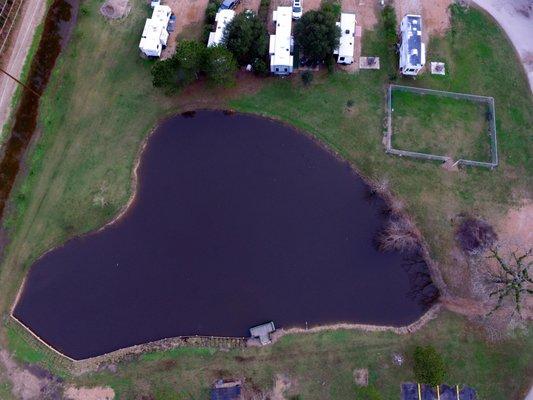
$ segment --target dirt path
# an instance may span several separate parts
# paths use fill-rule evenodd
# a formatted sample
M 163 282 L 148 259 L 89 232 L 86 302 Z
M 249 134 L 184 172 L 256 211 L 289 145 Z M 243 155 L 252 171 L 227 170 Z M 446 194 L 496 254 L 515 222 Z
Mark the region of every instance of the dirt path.
M 12 34 L 12 42 L 7 51 L 7 58 L 4 63 L 4 69 L 15 77 L 19 78 L 25 61 L 32 42 L 35 31 L 44 16 L 46 0 L 27 0 L 22 11 L 21 18 Z M 18 84 L 4 74 L 0 74 L 0 129 L 7 123 L 11 110 L 11 106 L 12 98 Z M 2 140 L 0 131 L 0 144 Z
M 533 0 L 473 0 L 473 2 L 488 12 L 499 24 L 507 34 L 518 53 L 528 77 L 531 91 L 533 92 Z

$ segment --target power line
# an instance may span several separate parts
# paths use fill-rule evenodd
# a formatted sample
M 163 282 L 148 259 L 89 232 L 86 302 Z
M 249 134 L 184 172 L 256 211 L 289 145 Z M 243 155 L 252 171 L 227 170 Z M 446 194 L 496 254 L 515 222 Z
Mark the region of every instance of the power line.
M 22 82 L 12 75 L 6 71 L 1 67 L 0 66 L 0 71 L 2 72 L 15 81 L 26 89 L 31 92 L 38 97 L 40 97 L 40 94 Z

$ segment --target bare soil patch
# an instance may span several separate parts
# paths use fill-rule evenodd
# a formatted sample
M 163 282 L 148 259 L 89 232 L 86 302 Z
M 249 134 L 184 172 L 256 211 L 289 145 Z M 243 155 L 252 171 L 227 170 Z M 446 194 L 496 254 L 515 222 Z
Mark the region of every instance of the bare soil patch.
M 364 368 L 362 369 L 357 369 L 353 370 L 354 380 L 357 386 L 363 387 L 368 386 L 368 369 Z
M 101 14 L 105 17 L 109 19 L 118 19 L 126 17 L 129 13 L 131 9 L 131 5 L 130 5 L 128 0 L 106 0 L 100 9 Z
M 236 13 L 240 13 L 245 11 L 246 10 L 251 10 L 255 12 L 257 14 L 259 10 L 261 2 L 261 0 L 242 0 L 235 9 Z
M 91 388 L 85 387 L 79 387 L 69 386 L 65 391 L 64 395 L 66 399 L 71 400 L 111 400 L 115 398 L 115 394 L 113 389 L 109 387 L 95 387 Z
M 452 0 L 394 0 L 394 5 L 399 23 L 405 14 L 420 14 L 422 17 L 424 26 L 423 35 L 423 39 L 427 46 L 430 36 L 435 35 L 443 35 L 450 25 L 450 19 L 449 6 L 452 4 Z
M 60 398 L 61 384 L 50 374 L 39 367 L 33 368 L 22 368 L 14 361 L 6 350 L 0 350 L 0 362 L 7 373 L 7 377 L 11 383 L 12 387 L 12 394 L 17 398 L 23 400 L 38 400 L 48 398 Z
M 198 39 L 201 33 L 205 17 L 205 11 L 208 4 L 208 0 L 167 0 L 164 4 L 169 6 L 176 17 L 175 31 L 170 32 L 166 49 L 162 51 L 161 59 L 165 59 L 170 57 L 174 54 L 176 49 L 177 39 L 183 35 L 190 39 L 194 38 Z

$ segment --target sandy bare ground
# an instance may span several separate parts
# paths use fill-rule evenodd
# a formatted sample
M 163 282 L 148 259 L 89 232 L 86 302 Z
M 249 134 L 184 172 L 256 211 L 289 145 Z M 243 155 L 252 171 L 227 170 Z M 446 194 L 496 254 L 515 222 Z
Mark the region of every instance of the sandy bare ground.
M 476 4 L 487 11 L 500 25 L 507 34 L 520 57 L 524 68 L 528 77 L 531 91 L 533 92 L 533 0 L 472 0 Z
M 109 387 L 95 387 L 91 388 L 85 387 L 80 387 L 68 386 L 64 393 L 65 398 L 69 400 L 112 400 L 116 397 L 113 389 Z
M 195 38 L 198 39 L 202 31 L 205 18 L 205 11 L 208 4 L 208 0 L 167 0 L 163 3 L 169 6 L 176 17 L 176 26 L 174 31 L 170 33 L 166 49 L 162 53 L 161 58 L 164 59 L 172 56 L 175 52 L 178 37 L 183 37 L 189 39 Z
M 246 10 L 251 10 L 255 12 L 256 14 L 258 13 L 261 2 L 261 0 L 241 0 L 241 1 L 235 10 L 237 14 L 238 13 L 244 12 Z
M 293 2 L 292 0 L 271 0 L 270 3 L 268 19 L 268 24 L 267 28 L 270 34 L 275 34 L 275 27 L 272 20 L 273 16 L 273 11 L 277 9 L 278 6 L 292 6 Z M 313 10 L 317 10 L 320 8 L 322 0 L 302 0 L 303 13 Z M 294 22 L 293 24 L 293 30 L 294 28 Z
M 38 367 L 34 367 L 30 366 L 26 368 L 19 367 L 6 350 L 0 350 L 0 371 L 3 370 L 11 384 L 12 388 L 12 393 L 15 398 L 23 400 L 38 400 L 50 398 L 60 398 L 61 386 L 60 382 L 44 370 Z
M 450 20 L 449 7 L 453 0 L 394 0 L 394 4 L 399 24 L 404 15 L 409 14 L 418 14 L 422 16 L 423 24 L 423 41 L 427 44 L 431 35 L 442 35 L 450 27 Z
M 35 30 L 43 18 L 45 11 L 46 0 L 27 0 L 23 8 L 20 19 L 12 33 L 11 44 L 6 52 L 3 64 L 5 70 L 14 76 L 19 78 L 30 47 L 34 36 Z M 0 129 L 7 123 L 11 110 L 11 106 L 12 98 L 18 84 L 4 74 L 0 74 Z M 0 135 L 0 143 L 3 141 Z

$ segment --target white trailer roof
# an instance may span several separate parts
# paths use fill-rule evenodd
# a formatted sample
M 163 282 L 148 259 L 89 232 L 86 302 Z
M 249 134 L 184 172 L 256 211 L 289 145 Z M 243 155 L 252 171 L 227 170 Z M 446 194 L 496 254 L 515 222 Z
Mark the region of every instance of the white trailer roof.
M 401 49 L 401 57 L 405 62 L 405 68 L 411 68 L 420 67 L 425 64 L 425 47 L 422 41 L 422 19 L 420 15 L 411 15 L 409 14 L 404 16 L 401 23 L 402 44 Z
M 354 45 L 355 27 L 356 21 L 355 14 L 349 13 L 341 13 L 340 22 L 337 22 L 337 26 L 339 26 L 341 31 L 341 36 L 339 42 L 339 46 L 336 50 L 335 54 L 339 54 L 340 57 L 353 57 L 354 51 Z
M 155 5 L 152 17 L 146 20 L 145 24 L 139 45 L 140 50 L 148 56 L 160 56 L 162 50 L 162 46 L 166 45 L 169 35 L 166 29 L 167 28 L 171 13 L 170 7 L 163 5 Z
M 293 62 L 293 57 L 290 50 L 291 44 L 292 11 L 292 7 L 285 7 L 279 6 L 273 13 L 273 20 L 276 24 L 276 34 L 270 36 L 270 41 L 271 65 L 283 65 L 292 66 Z
M 225 29 L 227 25 L 231 22 L 235 15 L 235 11 L 230 9 L 225 9 L 219 11 L 216 15 L 215 20 L 217 24 L 216 25 L 215 31 L 210 33 L 208 42 L 208 46 L 212 46 L 220 44 L 222 41 Z

